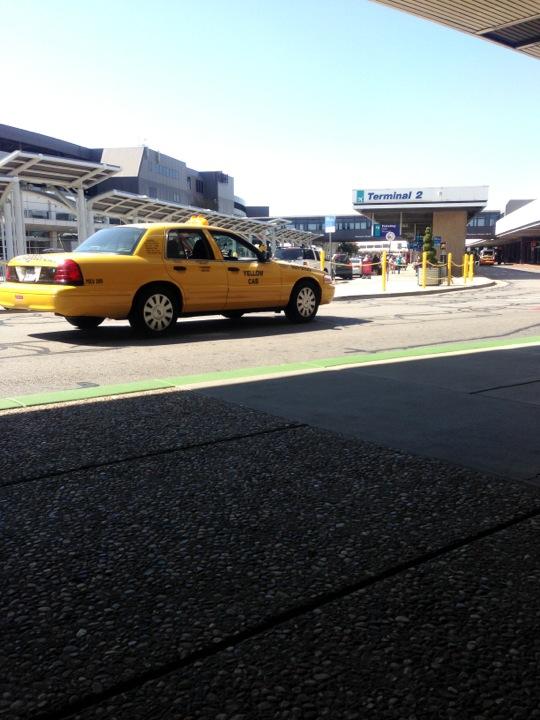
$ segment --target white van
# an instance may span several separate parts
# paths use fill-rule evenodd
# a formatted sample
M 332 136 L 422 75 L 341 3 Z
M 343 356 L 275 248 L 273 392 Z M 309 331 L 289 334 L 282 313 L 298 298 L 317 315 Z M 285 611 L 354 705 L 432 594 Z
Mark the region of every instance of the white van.
M 494 249 L 490 248 L 485 248 L 480 251 L 479 258 L 479 265 L 493 265 L 495 262 L 495 253 Z
M 314 246 L 308 247 L 287 246 L 276 247 L 275 259 L 299 265 L 311 267 L 315 269 L 321 269 L 321 249 Z

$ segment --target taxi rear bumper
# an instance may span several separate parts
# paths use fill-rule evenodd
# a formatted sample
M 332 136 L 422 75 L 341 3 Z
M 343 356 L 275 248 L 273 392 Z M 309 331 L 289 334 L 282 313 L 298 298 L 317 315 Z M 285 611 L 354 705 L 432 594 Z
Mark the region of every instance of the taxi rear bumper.
M 25 309 L 30 311 L 49 312 L 64 316 L 106 316 L 96 302 L 96 298 L 89 295 L 85 288 L 73 286 L 27 284 L 6 282 L 0 284 L 0 306 L 9 309 Z

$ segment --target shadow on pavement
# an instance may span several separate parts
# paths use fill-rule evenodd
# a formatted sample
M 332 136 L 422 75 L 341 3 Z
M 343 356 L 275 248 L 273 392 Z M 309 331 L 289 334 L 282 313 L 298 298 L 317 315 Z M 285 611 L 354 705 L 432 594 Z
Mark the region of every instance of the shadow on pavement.
M 209 335 L 220 337 L 253 338 L 264 335 L 310 334 L 333 327 L 364 324 L 372 321 L 353 318 L 330 316 L 319 316 L 312 322 L 305 324 L 293 324 L 282 316 L 254 315 L 243 316 L 239 321 L 232 321 L 224 318 L 218 319 L 202 319 L 179 320 L 171 334 L 162 338 L 148 338 L 135 334 L 127 324 L 108 324 L 91 331 L 81 331 L 71 328 L 66 322 L 66 329 L 61 331 L 28 333 L 29 338 L 66 343 L 105 347 L 112 345 L 132 346 L 137 345 L 141 346 L 172 345 L 185 342 L 207 341 Z

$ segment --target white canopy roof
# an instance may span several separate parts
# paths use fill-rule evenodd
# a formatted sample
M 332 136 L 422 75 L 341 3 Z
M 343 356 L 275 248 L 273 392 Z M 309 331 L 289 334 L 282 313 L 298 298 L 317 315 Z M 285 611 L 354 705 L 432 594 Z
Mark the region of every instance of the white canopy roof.
M 266 221 L 227 215 L 213 211 L 196 207 L 181 205 L 160 200 L 116 190 L 112 190 L 88 200 L 89 210 L 94 213 L 118 218 L 126 222 L 186 222 L 194 215 L 199 215 L 208 220 L 209 224 L 248 235 L 254 235 L 260 237 L 271 235 L 279 242 L 303 242 L 310 245 L 318 235 L 309 232 L 297 230 L 283 220 L 270 220 Z
M 501 218 L 496 224 L 496 235 L 497 239 L 516 239 L 527 235 L 540 237 L 540 200 L 534 200 Z
M 0 159 L 0 175 L 15 177 L 30 183 L 43 184 L 64 188 L 81 188 L 86 189 L 116 174 L 121 169 L 117 166 L 100 163 L 95 163 L 54 156 L 49 156 L 38 153 L 33 153 L 17 150 Z

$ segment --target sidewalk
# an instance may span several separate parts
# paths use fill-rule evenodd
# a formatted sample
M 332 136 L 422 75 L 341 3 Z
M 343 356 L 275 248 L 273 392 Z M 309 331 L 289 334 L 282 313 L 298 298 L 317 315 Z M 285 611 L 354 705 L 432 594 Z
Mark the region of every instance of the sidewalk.
M 439 286 L 427 286 L 423 288 L 418 283 L 417 275 L 411 265 L 405 270 L 398 273 L 388 274 L 385 292 L 382 287 L 382 276 L 374 275 L 370 278 L 354 278 L 350 280 L 343 280 L 339 278 L 335 279 L 336 287 L 335 300 L 344 300 L 359 297 L 390 297 L 400 295 L 418 295 L 449 292 L 468 289 L 476 289 L 482 287 L 489 287 L 496 284 L 495 280 L 477 275 L 471 280 L 464 281 L 462 277 L 453 277 L 450 287 L 445 279 Z

